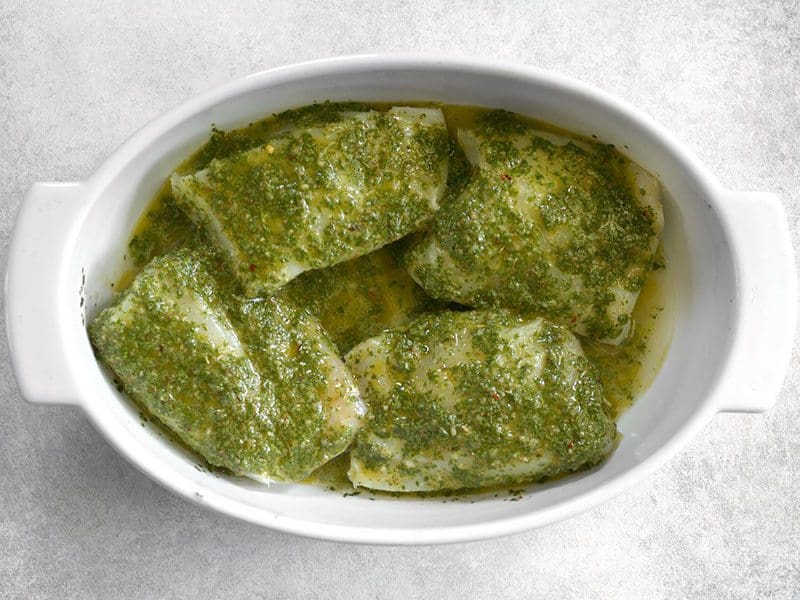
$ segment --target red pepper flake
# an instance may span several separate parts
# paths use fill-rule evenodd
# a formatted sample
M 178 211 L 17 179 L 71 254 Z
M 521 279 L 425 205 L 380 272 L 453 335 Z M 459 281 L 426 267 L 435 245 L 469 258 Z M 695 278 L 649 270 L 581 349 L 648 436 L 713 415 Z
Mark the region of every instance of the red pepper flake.
M 491 394 L 491 395 L 494 400 L 498 400 L 500 399 L 500 395 L 495 391 L 493 390 Z
M 575 323 L 576 323 L 578 319 L 577 315 L 576 315 L 571 318 L 570 322 L 574 324 Z
M 500 176 L 501 180 L 508 182 L 512 181 L 512 180 L 511 176 L 505 173 L 502 173 Z
M 574 445 L 572 441 L 571 441 L 567 444 L 567 448 L 571 450 L 572 449 L 574 448 Z
M 250 272 L 254 272 L 256 269 L 256 265 L 254 264 L 250 264 L 249 266 L 249 270 Z

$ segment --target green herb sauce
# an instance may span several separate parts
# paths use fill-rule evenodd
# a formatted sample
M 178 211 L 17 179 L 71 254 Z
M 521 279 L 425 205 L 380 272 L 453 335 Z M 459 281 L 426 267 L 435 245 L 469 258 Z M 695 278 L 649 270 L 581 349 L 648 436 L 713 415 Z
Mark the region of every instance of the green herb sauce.
M 118 376 L 126 393 L 211 463 L 260 480 L 297 481 L 348 448 L 364 411 L 354 382 L 319 323 L 307 313 L 275 297 L 247 301 L 219 285 L 212 276 L 214 261 L 185 248 L 153 259 L 114 305 L 103 311 L 89 326 L 90 337 L 99 357 Z
M 267 144 L 226 158 L 214 158 L 203 171 L 190 175 L 172 177 L 173 196 L 227 257 L 247 296 L 271 293 L 305 270 L 329 266 L 375 250 L 408 234 L 432 216 L 439 204 L 446 178 L 449 142 L 442 113 L 435 109 L 394 108 L 387 112 L 375 111 L 356 113 L 342 112 L 338 121 L 314 127 L 295 127 L 275 135 Z
M 280 290 L 275 299 L 254 300 L 255 304 L 287 305 L 293 325 L 312 316 L 319 319 L 341 353 L 385 329 L 405 326 L 421 312 L 435 315 L 447 307 L 431 298 L 398 267 L 397 256 L 419 242 L 425 232 L 412 234 L 391 247 L 330 267 L 308 271 Z M 600 283 L 610 277 L 631 277 L 629 284 L 642 290 L 631 318 L 633 325 L 629 338 L 617 346 L 581 339 L 592 381 L 590 397 L 601 385 L 605 397 L 603 414 L 615 418 L 646 388 L 655 375 L 668 347 L 672 323 L 671 287 L 668 270 L 634 269 L 620 269 L 594 275 Z M 273 326 L 279 330 L 281 323 L 249 306 L 231 263 L 197 220 L 189 218 L 166 182 L 146 211 L 133 234 L 129 249 L 135 267 L 121 278 L 116 289 L 125 290 L 148 263 L 183 247 L 200 251 L 205 270 L 225 306 L 238 303 L 240 309 L 223 309 L 237 329 L 248 321 L 256 325 L 243 328 L 252 332 Z M 448 210 L 470 185 L 481 186 L 491 194 L 513 187 L 514 176 L 521 176 L 508 149 L 497 143 L 488 153 L 494 160 L 503 162 L 513 180 L 486 181 L 486 174 L 480 177 L 456 140 L 457 130 L 485 126 L 488 132 L 528 127 L 560 134 L 564 133 L 550 126 L 524 119 L 500 119 L 490 111 L 470 107 L 436 106 L 443 111 L 450 135 L 446 142 L 449 165 L 447 183 L 442 199 L 441 222 L 454 218 Z M 176 170 L 184 176 L 258 147 L 298 126 L 320 127 L 340 119 L 341 112 L 387 111 L 391 105 L 323 103 L 273 116 L 233 131 L 212 130 L 211 140 Z M 489 389 L 491 380 L 478 364 L 463 369 L 458 384 L 481 398 L 474 415 L 463 415 L 489 424 L 495 416 L 502 418 L 506 394 L 496 400 Z M 326 376 L 322 370 L 307 378 L 301 368 L 290 375 L 268 365 L 270 350 L 263 344 L 259 355 L 250 359 L 259 363 L 257 368 L 287 381 L 283 394 L 310 393 Z M 142 343 L 149 348 L 153 368 L 162 364 L 163 354 L 152 355 L 153 324 L 140 323 L 140 329 L 116 341 L 120 371 L 137 356 Z M 408 436 L 410 447 L 419 449 L 433 442 L 451 423 L 443 413 L 420 406 L 431 426 L 415 429 L 409 422 L 398 431 Z M 200 374 L 196 383 L 185 379 L 186 397 L 206 395 L 210 387 L 228 387 L 227 378 L 237 371 L 236 360 L 229 359 Z M 348 453 L 320 467 L 307 481 L 341 491 L 353 490 L 345 474 L 351 464 Z M 185 336 L 179 332 L 172 339 L 175 372 L 196 373 L 198 364 L 206 364 Z M 219 456 L 200 451 L 214 465 L 224 465 L 237 474 L 256 468 L 257 454 L 244 453 L 234 462 L 222 456 L 231 450 L 221 442 Z M 188 404 L 185 414 L 172 420 L 160 419 L 172 429 L 190 431 L 211 423 Z M 407 372 L 420 355 L 400 343 L 394 347 L 391 368 L 396 373 Z M 564 224 L 564 206 L 556 195 L 543 205 L 542 222 L 557 228 Z M 271 470 L 293 478 L 303 477 L 315 462 L 301 452 L 297 463 Z M 591 462 L 603 453 L 580 454 L 574 462 L 553 437 L 549 439 L 569 470 Z M 274 438 L 275 422 L 304 422 L 304 412 L 274 414 L 260 426 Z M 449 487 L 472 487 L 490 484 L 471 473 L 454 470 Z M 125 391 L 145 408 L 158 415 L 158 405 L 146 399 L 154 391 L 143 383 L 145 391 L 138 394 L 134 386 L 125 386 Z M 563 151 L 544 146 L 537 151 L 564 153 L 587 165 L 597 157 L 580 156 L 587 151 L 579 145 Z M 482 352 L 503 354 L 499 339 L 489 331 L 475 343 L 484 345 Z M 644 238 L 653 221 L 643 212 L 631 228 Z M 629 240 L 611 240 L 614 244 L 600 260 L 619 258 Z M 100 351 L 103 325 L 101 320 L 89 328 L 99 354 L 109 364 Z M 527 389 L 519 398 L 541 397 L 548 385 L 561 385 L 555 373 L 536 394 Z M 227 439 L 244 438 L 235 421 L 219 431 Z M 475 436 L 476 448 L 498 442 L 488 427 L 486 436 Z M 316 449 L 316 456 L 334 456 L 336 441 L 323 442 L 327 450 Z M 446 336 L 448 327 L 430 327 L 425 335 Z M 600 149 L 599 156 L 613 167 L 615 153 Z M 309 430 L 293 429 L 290 424 L 285 440 L 297 435 L 310 435 Z M 307 353 L 316 346 L 306 340 L 297 346 Z M 599 323 L 595 333 L 610 333 L 609 324 Z M 377 424 L 383 417 L 380 408 L 369 417 Z M 544 412 L 534 418 L 545 421 L 558 413 Z M 190 447 L 197 448 L 191 436 L 179 435 Z M 410 338 L 423 335 L 412 323 Z M 559 259 L 564 266 L 571 264 L 568 252 Z M 369 461 L 368 445 L 362 445 L 361 455 Z M 399 406 L 412 400 L 399 394 Z M 319 355 L 305 362 L 319 366 Z M 577 198 L 579 202 L 600 201 L 596 198 Z M 574 259 L 574 269 L 581 271 L 580 261 Z M 438 317 L 425 317 L 429 326 Z M 506 459 L 517 451 L 508 447 Z M 456 304 L 449 309 L 466 310 Z M 455 498 L 448 490 L 446 498 Z M 594 439 L 605 439 L 603 433 Z
M 595 365 L 585 357 L 577 339 L 566 330 L 540 318 L 519 316 L 503 311 L 441 312 L 420 317 L 405 328 L 395 329 L 356 346 L 346 357 L 368 407 L 368 418 L 351 452 L 350 477 L 356 484 L 384 490 L 419 491 L 471 488 L 528 481 L 582 468 L 600 462 L 611 449 L 616 431 L 611 406 L 605 401 Z
M 428 233 L 412 245 L 405 260 L 414 278 L 434 297 L 473 306 L 499 306 L 537 312 L 596 340 L 618 340 L 629 328 L 628 318 L 652 261 L 661 226 L 660 208 L 641 203 L 634 190 L 636 180 L 629 161 L 611 147 L 583 140 L 555 143 L 540 134 L 528 121 L 505 111 L 490 111 L 478 117 L 473 129 L 459 130 L 459 141 L 474 167 L 457 193 L 438 210 Z

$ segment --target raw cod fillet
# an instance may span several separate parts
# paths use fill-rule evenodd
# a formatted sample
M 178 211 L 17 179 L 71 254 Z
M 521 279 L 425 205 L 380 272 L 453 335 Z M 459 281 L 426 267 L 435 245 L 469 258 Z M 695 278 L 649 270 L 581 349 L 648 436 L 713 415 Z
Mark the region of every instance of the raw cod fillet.
M 398 239 L 421 226 L 437 209 L 447 176 L 449 141 L 442 111 L 432 108 L 395 107 L 387 112 L 343 112 L 338 122 L 306 127 L 297 127 L 277 135 L 267 144 L 228 158 L 213 160 L 207 168 L 188 176 L 173 175 L 172 188 L 175 198 L 191 217 L 208 231 L 213 241 L 227 256 L 246 293 L 249 297 L 270 293 L 306 270 L 325 267 L 360 256 Z
M 523 482 L 567 472 L 598 463 L 610 452 L 617 430 L 592 366 L 572 333 L 541 318 L 524 318 L 505 311 L 482 311 L 448 312 L 422 315 L 405 328 L 389 331 L 357 345 L 344 358 L 357 379 L 369 414 L 352 450 L 348 476 L 354 485 L 378 490 L 412 492 L 469 488 Z
M 627 338 L 631 324 L 630 316 L 656 252 L 663 223 L 658 179 L 608 146 L 540 131 L 509 113 L 496 111 L 486 114 L 474 129 L 458 131 L 459 143 L 475 171 L 458 197 L 444 204 L 427 231 L 407 254 L 404 261 L 412 276 L 433 297 L 479 307 L 497 306 L 537 312 L 583 335 L 615 345 Z
M 99 359 L 114 372 L 127 394 L 210 463 L 263 482 L 301 480 L 317 467 L 346 450 L 361 423 L 364 410 L 355 382 L 317 321 L 288 302 L 274 298 L 250 301 L 225 294 L 207 273 L 202 260 L 188 250 L 180 250 L 153 260 L 135 279 L 130 288 L 90 324 L 89 333 Z

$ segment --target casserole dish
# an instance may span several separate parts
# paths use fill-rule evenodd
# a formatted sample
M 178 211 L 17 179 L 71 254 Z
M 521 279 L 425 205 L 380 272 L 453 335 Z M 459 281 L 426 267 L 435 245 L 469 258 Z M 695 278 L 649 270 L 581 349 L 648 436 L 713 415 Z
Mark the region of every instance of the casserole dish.
M 758 412 L 768 409 L 777 397 L 791 353 L 796 317 L 797 292 L 793 251 L 782 205 L 773 194 L 725 191 L 685 147 L 646 116 L 608 95 L 562 76 L 533 68 L 468 59 L 454 60 L 392 55 L 336 58 L 275 69 L 232 82 L 190 100 L 150 123 L 121 146 L 87 181 L 76 183 L 33 183 L 20 209 L 11 242 L 5 285 L 7 330 L 14 370 L 22 396 L 30 402 L 79 405 L 102 434 L 134 465 L 173 492 L 217 511 L 275 529 L 328 540 L 394 544 L 443 543 L 494 537 L 546 524 L 583 511 L 629 487 L 669 459 L 718 411 Z M 134 224 L 171 171 L 207 139 L 212 123 L 223 129 L 245 125 L 270 113 L 323 100 L 430 101 L 508 109 L 617 146 L 660 178 L 664 188 L 664 252 L 675 288 L 673 343 L 655 380 L 617 422 L 623 437 L 618 448 L 601 467 L 535 487 L 516 503 L 492 494 L 447 503 L 438 498 L 365 498 L 301 484 L 263 485 L 198 469 L 194 455 L 168 441 L 157 429 L 142 425 L 138 409 L 120 392 L 96 361 L 84 327 L 111 298 L 113 285 L 125 268 L 123 257 Z

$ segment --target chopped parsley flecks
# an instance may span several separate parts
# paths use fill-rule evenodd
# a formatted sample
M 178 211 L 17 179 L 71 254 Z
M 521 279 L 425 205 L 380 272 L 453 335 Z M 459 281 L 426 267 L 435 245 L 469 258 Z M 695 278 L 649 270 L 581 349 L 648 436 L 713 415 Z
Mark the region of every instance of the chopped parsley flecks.
M 657 180 L 609 146 L 540 131 L 518 116 L 500 110 L 484 114 L 472 129 L 459 130 L 458 137 L 461 148 L 472 164 L 472 171 L 464 171 L 455 195 L 442 204 L 427 232 L 410 248 L 405 260 L 410 272 L 426 291 L 438 299 L 479 307 L 497 306 L 536 312 L 593 339 L 619 343 L 630 330 L 629 318 L 646 275 L 652 267 L 662 220 Z M 635 190 L 638 181 L 647 186 L 645 199 Z
M 478 310 L 467 312 L 444 311 L 419 317 L 408 326 L 387 332 L 360 344 L 348 353 L 345 360 L 358 379 L 369 415 L 351 451 L 349 476 L 356 486 L 389 491 L 423 491 L 472 488 L 529 481 L 598 464 L 610 452 L 616 432 L 611 408 L 605 398 L 594 366 L 583 353 L 579 342 L 570 331 L 537 317 L 521 317 L 505 311 Z
M 280 113 L 232 131 L 214 127 L 208 142 L 176 170 L 177 191 L 167 182 L 140 221 L 127 248 L 132 267 L 115 285 L 116 301 L 88 327 L 98 358 L 114 371 L 116 385 L 141 406 L 143 428 L 156 421 L 207 460 L 206 471 L 288 481 L 318 481 L 327 488 L 356 497 L 346 472 L 358 483 L 396 497 L 416 493 L 461 500 L 464 489 L 505 490 L 510 502 L 522 498 L 522 491 L 507 486 L 546 480 L 599 462 L 613 449 L 614 419 L 641 391 L 639 375 L 663 301 L 650 284 L 666 266 L 662 255 L 653 253 L 661 223 L 657 180 L 607 146 L 559 132 L 506 112 L 453 106 L 392 109 L 391 105 L 325 102 Z M 353 348 L 347 358 L 362 387 L 336 356 Z M 473 310 L 470 306 L 509 306 L 524 316 L 503 310 Z M 582 334 L 581 342 L 553 320 Z M 362 424 L 351 455 L 346 451 Z

